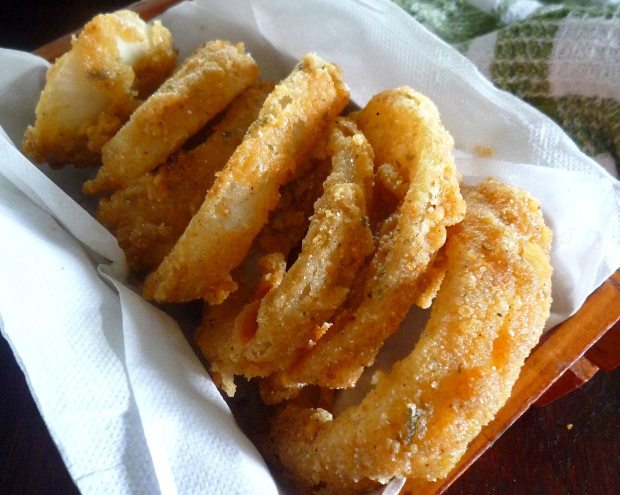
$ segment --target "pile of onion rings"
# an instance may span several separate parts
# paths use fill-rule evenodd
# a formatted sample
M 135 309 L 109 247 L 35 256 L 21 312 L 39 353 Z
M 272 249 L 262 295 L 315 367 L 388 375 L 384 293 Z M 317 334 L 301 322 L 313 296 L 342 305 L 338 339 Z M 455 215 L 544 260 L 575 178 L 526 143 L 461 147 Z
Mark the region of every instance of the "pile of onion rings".
M 98 218 L 115 234 L 135 274 L 143 278 L 143 296 L 156 302 L 179 303 L 202 298 L 205 308 L 195 341 L 206 357 L 214 380 L 230 396 L 236 395 L 235 376 L 254 380 L 273 414 L 263 453 L 308 493 L 364 493 L 397 477 L 431 480 L 446 476 L 476 435 L 506 401 L 525 359 L 541 335 L 551 304 L 550 230 L 545 226 L 539 203 L 525 192 L 490 178 L 475 187 L 462 187 L 453 156 L 453 139 L 442 124 L 438 110 L 428 98 L 406 86 L 378 93 L 361 110 L 344 114 L 349 92 L 339 68 L 314 54 L 305 55 L 286 78 L 276 84 L 259 80 L 259 68 L 242 45 L 219 40 L 203 44 L 170 76 L 175 60 L 171 37 L 162 25 L 149 26 L 124 12 L 97 17 L 73 43 L 73 49 L 51 68 L 37 111 L 37 122 L 26 131 L 24 148 L 34 160 L 60 164 L 101 163 L 95 177 L 84 184 L 84 193 L 99 196 Z M 335 415 L 329 400 L 335 390 L 352 388 L 414 305 L 430 309 L 430 318 L 415 348 L 387 372 L 376 372 L 371 390 L 361 402 Z M 59 89 L 66 77 L 99 103 L 80 114 Z M 99 60 L 88 54 L 95 31 L 108 29 Z M 98 83 L 94 71 L 110 75 L 107 84 Z
M 272 449 L 281 462 L 307 490 L 322 486 L 321 493 L 347 493 L 365 491 L 396 476 L 432 480 L 446 476 L 464 452 L 468 444 L 491 419 L 507 399 L 526 357 L 537 342 L 549 313 L 551 299 L 549 254 L 551 239 L 550 231 L 545 227 L 538 203 L 522 191 L 490 179 L 477 187 L 464 189 L 467 208 L 465 220 L 450 230 L 445 248 L 447 272 L 431 311 L 430 319 L 419 341 L 409 356 L 394 365 L 390 373 L 378 375 L 373 389 L 358 406 L 348 408 L 335 418 L 326 410 L 288 405 L 277 414 L 271 434 Z

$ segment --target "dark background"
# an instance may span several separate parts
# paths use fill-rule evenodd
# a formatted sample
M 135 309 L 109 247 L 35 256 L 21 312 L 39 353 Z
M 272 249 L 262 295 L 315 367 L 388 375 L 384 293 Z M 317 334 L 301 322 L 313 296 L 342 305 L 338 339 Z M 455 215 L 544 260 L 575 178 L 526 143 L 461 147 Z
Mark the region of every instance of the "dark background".
M 448 495 L 508 494 L 609 495 L 620 494 L 620 368 L 611 373 L 600 372 L 584 387 L 542 409 L 531 409 L 475 464 L 457 482 L 449 491 Z M 0 494 L 64 494 L 77 492 L 30 396 L 23 376 L 6 341 L 0 337 Z M 0 47 L 30 50 L 80 27 L 96 13 L 114 10 L 129 3 L 125 1 L 56 2 L 15 1 L 3 6 L 0 15 Z
M 45 43 L 81 27 L 86 22 L 96 13 L 107 11 L 112 11 L 132 3 L 132 1 L 114 0 L 109 1 L 93 0 L 80 0 L 72 2 L 52 1 L 13 0 L 4 2 L 0 12 L 0 46 L 30 51 Z

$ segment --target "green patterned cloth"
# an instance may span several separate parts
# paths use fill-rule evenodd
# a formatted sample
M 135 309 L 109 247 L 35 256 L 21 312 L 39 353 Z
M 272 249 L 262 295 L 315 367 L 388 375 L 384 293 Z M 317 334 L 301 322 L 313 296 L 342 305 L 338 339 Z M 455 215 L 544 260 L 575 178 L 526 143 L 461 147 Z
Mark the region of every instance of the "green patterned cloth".
M 437 0 L 393 0 L 429 29 L 464 53 L 497 87 L 511 92 L 538 108 L 559 123 L 585 153 L 593 157 L 615 176 L 619 176 L 620 166 L 620 4 L 612 1 L 587 2 L 583 1 L 558 2 L 530 0 L 479 0 L 459 1 Z

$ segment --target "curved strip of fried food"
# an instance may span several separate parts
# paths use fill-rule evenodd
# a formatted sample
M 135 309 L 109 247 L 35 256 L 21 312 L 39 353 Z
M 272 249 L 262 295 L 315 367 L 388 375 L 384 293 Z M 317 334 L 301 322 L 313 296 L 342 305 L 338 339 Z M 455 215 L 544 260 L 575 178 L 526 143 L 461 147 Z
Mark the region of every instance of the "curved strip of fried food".
M 549 314 L 551 299 L 550 230 L 545 226 L 538 202 L 528 194 L 494 180 L 487 180 L 477 187 L 464 189 L 468 211 L 464 221 L 451 229 L 446 247 L 448 270 L 432 308 L 430 319 L 417 345 L 409 356 L 394 365 L 391 373 L 380 375 L 374 388 L 359 405 L 347 409 L 334 420 L 327 411 L 287 406 L 277 417 L 271 436 L 275 454 L 301 485 L 311 490 L 321 483 L 329 486 L 322 493 L 351 493 L 366 489 L 370 481 L 384 483 L 396 476 L 433 480 L 446 476 L 465 450 L 467 445 L 492 418 L 508 398 L 526 357 L 538 340 Z
M 256 242 L 265 253 L 280 252 L 288 259 L 297 255 L 302 240 L 307 232 L 315 201 L 319 198 L 323 190 L 323 183 L 327 176 L 331 167 L 330 159 L 320 156 L 312 157 L 304 164 L 298 176 L 281 188 L 281 195 L 278 205 L 270 215 L 268 223 L 257 237 Z
M 329 163 L 322 148 L 326 147 L 321 142 L 299 170 L 296 177 L 282 188 L 280 200 L 277 207 L 270 215 L 269 220 L 257 238 L 254 245 L 245 260 L 231 273 L 238 289 L 219 305 L 204 305 L 202 322 L 195 334 L 195 341 L 204 354 L 214 354 L 206 348 L 221 349 L 230 339 L 232 334 L 240 331 L 238 327 L 247 324 L 247 319 L 239 318 L 241 308 L 252 306 L 254 310 L 254 317 L 250 324 L 253 333 L 256 326 L 257 305 L 266 292 L 280 284 L 286 270 L 286 261 L 302 241 L 308 226 L 314 203 L 321 195 L 323 182 L 328 174 Z M 218 386 L 232 398 L 235 394 L 234 374 L 216 370 L 211 367 L 211 375 Z
M 438 251 L 445 242 L 447 227 L 463 219 L 465 205 L 459 190 L 459 174 L 455 167 L 452 152 L 453 140 L 441 124 L 438 110 L 429 99 L 407 87 L 403 87 L 377 94 L 356 117 L 356 122 L 372 146 L 377 164 L 390 163 L 398 170 L 406 187 L 404 196 L 397 210 L 384 222 L 376 251 L 356 299 L 360 302 L 341 311 L 329 332 L 318 342 L 316 347 L 286 371 L 270 377 L 264 389 L 272 388 L 262 396 L 269 402 L 280 401 L 282 388 L 294 390 L 304 384 L 315 384 L 332 388 L 346 388 L 354 385 L 365 367 L 371 364 L 385 339 L 395 332 L 413 304 L 428 308 L 443 275 L 441 270 L 429 271 Z
M 95 178 L 85 183 L 83 189 L 85 194 L 100 194 L 129 185 L 133 181 L 161 164 L 189 138 L 220 112 L 241 92 L 256 80 L 260 71 L 251 56 L 246 53 L 242 43 L 234 45 L 226 41 L 216 40 L 200 46 L 164 84 L 136 109 L 127 123 L 102 147 L 102 158 L 103 164 Z
M 287 367 L 305 350 L 312 347 L 330 325 L 325 323 L 344 301 L 355 276 L 365 259 L 374 249 L 367 213 L 373 186 L 373 154 L 368 142 L 350 119 L 340 118 L 331 129 L 328 152 L 332 159 L 332 171 L 323 184 L 323 195 L 316 201 L 313 215 L 299 256 L 280 282 L 260 299 L 247 304 L 236 318 L 236 322 L 225 340 L 209 338 L 211 333 L 221 335 L 221 329 L 203 333 L 199 343 L 211 365 L 211 369 L 222 375 L 264 376 Z
M 222 169 L 241 141 L 250 124 L 255 120 L 268 94 L 274 87 L 273 83 L 260 81 L 255 83 L 238 96 L 227 109 L 222 119 L 213 129 L 207 140 L 190 151 L 181 153 L 152 173 L 144 175 L 128 186 L 115 192 L 108 198 L 100 199 L 96 217 L 113 232 L 125 254 L 130 267 L 136 272 L 145 272 L 156 268 L 170 251 L 202 203 L 208 190 L 212 186 L 216 173 Z
M 233 336 L 245 340 L 256 331 L 256 316 L 262 297 L 272 289 L 280 284 L 286 271 L 286 263 L 283 254 L 279 252 L 262 255 L 259 249 L 254 249 L 234 272 L 235 280 L 239 287 L 234 293 L 221 304 L 210 306 L 205 304 L 202 322 L 196 333 L 195 339 L 197 344 L 206 357 L 214 359 L 210 364 L 210 373 L 215 382 L 230 398 L 236 394 L 235 374 L 229 365 L 223 365 L 217 355 L 226 355 L 233 345 Z M 244 369 L 249 376 L 259 376 L 262 371 L 260 366 L 245 362 Z M 259 273 L 257 281 L 255 272 L 257 269 Z
M 147 24 L 134 12 L 123 10 L 114 13 L 98 15 L 86 24 L 80 34 L 71 40 L 72 49 L 57 60 L 46 74 L 46 83 L 36 108 L 36 120 L 34 126 L 29 126 L 25 132 L 23 146 L 25 154 L 38 163 L 47 162 L 52 165 L 71 163 L 80 166 L 99 163 L 101 148 L 126 121 L 141 99 L 147 96 L 170 75 L 176 65 L 176 53 L 171 34 L 158 20 L 151 25 Z
M 171 252 L 145 282 L 143 293 L 146 298 L 158 301 L 178 302 L 202 298 L 213 304 L 221 303 L 236 286 L 229 273 L 244 260 L 256 236 L 267 222 L 269 214 L 278 204 L 279 188 L 293 176 L 304 156 L 308 154 L 327 127 L 343 109 L 348 100 L 348 90 L 337 67 L 326 62 L 316 55 L 310 54 L 305 56 L 286 79 L 279 83 L 267 99 L 256 122 L 251 126 L 242 142 L 215 181 L 204 202 Z
M 269 373 L 287 368 L 298 357 L 300 350 L 311 348 L 325 331 L 325 324 L 344 301 L 359 269 L 366 257 L 375 250 L 367 216 L 372 195 L 373 183 L 373 152 L 367 140 L 351 120 L 342 118 L 333 128 L 330 136 L 329 153 L 332 157 L 333 169 L 324 184 L 324 193 L 315 205 L 315 211 L 299 257 L 287 272 L 281 284 L 265 295 L 261 303 L 257 318 L 257 332 L 247 344 L 244 354 L 249 360 L 267 365 Z

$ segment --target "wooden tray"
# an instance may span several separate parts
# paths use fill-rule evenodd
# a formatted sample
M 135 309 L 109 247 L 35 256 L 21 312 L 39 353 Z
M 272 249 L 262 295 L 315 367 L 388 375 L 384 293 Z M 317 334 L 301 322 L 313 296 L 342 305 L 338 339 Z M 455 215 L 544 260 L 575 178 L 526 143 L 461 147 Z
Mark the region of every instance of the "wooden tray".
M 587 381 L 600 369 L 608 371 L 620 365 L 620 270 L 616 272 L 589 297 L 577 313 L 566 321 L 547 332 L 527 360 L 515 385 L 510 398 L 491 423 L 486 426 L 472 442 L 459 462 L 447 478 L 432 483 L 413 481 L 407 483 L 402 492 L 418 495 L 441 494 L 517 420 L 533 404 L 544 405 L 569 392 Z M 162 13 L 181 0 L 145 0 L 126 7 L 141 15 L 143 19 L 148 20 Z M 51 61 L 69 49 L 71 33 L 36 49 L 34 53 Z

